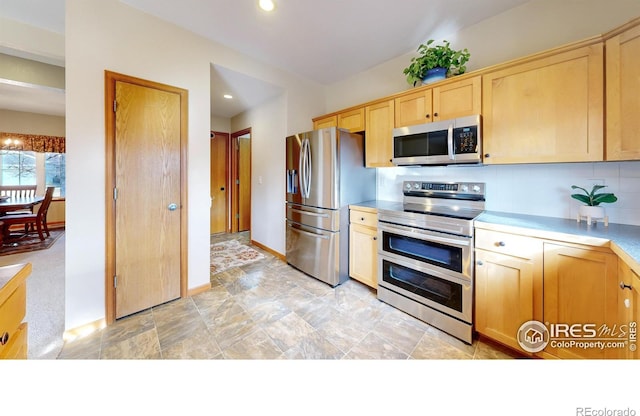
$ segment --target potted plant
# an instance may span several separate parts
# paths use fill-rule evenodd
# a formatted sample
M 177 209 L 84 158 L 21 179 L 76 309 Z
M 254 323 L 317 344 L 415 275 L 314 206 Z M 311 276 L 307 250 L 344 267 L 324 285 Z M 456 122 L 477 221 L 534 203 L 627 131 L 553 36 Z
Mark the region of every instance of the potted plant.
M 603 193 L 596 193 L 607 186 L 603 185 L 594 185 L 590 191 L 588 191 L 584 188 L 578 186 L 572 185 L 571 188 L 581 190 L 583 193 L 575 193 L 570 196 L 586 205 L 580 206 L 580 216 L 592 218 L 605 218 L 604 207 L 598 206 L 602 203 L 612 203 L 617 201 L 617 197 L 612 193 L 601 192 Z
M 444 40 L 442 45 L 432 45 L 435 40 L 431 39 L 417 48 L 419 56 L 412 58 L 409 66 L 402 71 L 407 77 L 407 83 L 415 86 L 417 82 L 428 83 L 443 79 L 447 77 L 464 73 L 466 70 L 466 64 L 470 58 L 470 54 L 466 48 L 461 50 L 455 50 L 450 47 L 450 42 Z

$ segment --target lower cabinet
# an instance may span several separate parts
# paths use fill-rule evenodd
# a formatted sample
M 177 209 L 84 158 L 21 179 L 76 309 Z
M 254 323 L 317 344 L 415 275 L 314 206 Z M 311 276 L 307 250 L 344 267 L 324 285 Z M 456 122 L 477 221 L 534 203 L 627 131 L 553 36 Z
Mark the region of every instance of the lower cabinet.
M 638 358 L 636 325 L 640 322 L 640 276 L 608 248 L 589 246 L 476 228 L 475 305 L 475 329 L 477 333 L 527 355 L 545 358 L 580 359 L 603 359 Z M 527 352 L 521 345 L 524 335 L 518 333 L 522 325 L 529 321 L 536 321 L 545 328 L 548 341 L 542 350 Z
M 377 213 L 373 211 L 350 208 L 350 214 L 349 237 L 349 276 L 377 290 Z
M 31 263 L 26 263 L 0 267 L 0 359 L 27 359 L 28 340 L 27 337 L 28 329 L 28 325 L 24 320 L 26 313 L 26 280 L 31 272 Z
M 525 322 L 532 320 L 541 313 L 540 288 L 542 273 L 541 255 L 542 251 L 542 242 L 536 239 L 505 233 L 483 230 L 476 230 L 475 313 L 475 329 L 479 333 L 526 355 L 531 355 L 520 347 L 517 337 L 519 327 Z

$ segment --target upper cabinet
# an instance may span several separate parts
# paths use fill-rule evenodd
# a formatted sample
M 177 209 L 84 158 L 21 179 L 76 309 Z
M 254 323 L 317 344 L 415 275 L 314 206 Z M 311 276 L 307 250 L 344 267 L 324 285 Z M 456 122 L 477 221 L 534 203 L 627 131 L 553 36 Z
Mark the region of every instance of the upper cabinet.
M 451 82 L 446 82 L 441 85 L 431 88 L 422 88 L 418 91 L 403 95 L 395 98 L 395 127 L 401 127 L 425 123 L 481 113 L 481 76 L 473 77 Z
M 603 161 L 604 60 L 603 41 L 589 41 L 567 48 L 562 48 L 499 66 L 483 75 L 482 87 L 483 100 L 484 164 Z
M 636 20 L 614 32 L 607 39 L 605 44 L 606 56 L 606 160 L 635 160 L 640 159 L 640 119 L 638 115 L 640 108 L 640 20 Z
M 366 124 L 365 135 L 365 167 L 387 167 L 394 166 L 391 161 L 393 153 L 392 150 L 392 131 L 394 127 L 394 100 L 389 100 L 365 106 L 365 120 Z
M 363 132 L 365 129 L 365 109 L 364 106 L 348 110 L 332 115 L 319 117 L 313 120 L 313 126 L 314 130 L 330 127 L 336 127 L 348 130 L 353 133 L 356 132 Z

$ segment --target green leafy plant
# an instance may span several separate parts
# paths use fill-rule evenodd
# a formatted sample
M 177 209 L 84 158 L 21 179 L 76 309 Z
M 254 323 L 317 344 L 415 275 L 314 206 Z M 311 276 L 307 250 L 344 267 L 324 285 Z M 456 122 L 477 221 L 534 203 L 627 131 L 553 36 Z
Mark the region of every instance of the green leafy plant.
M 601 185 L 594 185 L 590 192 L 579 186 L 572 185 L 571 188 L 576 189 L 583 191 L 583 193 L 576 193 L 571 195 L 571 197 L 589 206 L 598 206 L 602 203 L 612 203 L 617 201 L 617 197 L 612 193 L 595 193 L 598 191 L 606 187 L 607 186 Z
M 421 45 L 416 49 L 420 55 L 411 59 L 410 65 L 402 71 L 406 75 L 408 83 L 414 85 L 419 82 L 425 77 L 428 70 L 433 68 L 440 67 L 447 69 L 447 76 L 459 75 L 466 71 L 466 64 L 470 58 L 470 54 L 467 49 L 457 50 L 451 49 L 450 42 L 444 40 L 442 45 L 437 45 L 431 46 L 435 40 L 432 39 Z

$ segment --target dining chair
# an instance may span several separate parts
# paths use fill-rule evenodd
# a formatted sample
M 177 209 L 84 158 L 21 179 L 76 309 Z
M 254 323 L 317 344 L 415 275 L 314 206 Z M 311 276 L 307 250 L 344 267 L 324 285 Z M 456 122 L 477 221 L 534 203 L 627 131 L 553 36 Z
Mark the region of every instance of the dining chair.
M 36 213 L 15 214 L 7 215 L 0 217 L 0 221 L 2 222 L 2 235 L 5 242 L 10 239 L 10 227 L 14 225 L 24 225 L 25 235 L 36 231 L 41 241 L 45 239 L 45 233 L 48 238 L 50 234 L 48 227 L 46 218 L 49 207 L 52 200 L 55 187 L 47 187 L 44 199 Z
M 0 196 L 6 196 L 12 198 L 25 198 L 32 197 L 36 196 L 37 185 L 0 185 Z M 4 215 L 15 215 L 33 213 L 33 207 L 28 209 L 24 209 L 13 211 L 9 211 Z

